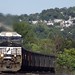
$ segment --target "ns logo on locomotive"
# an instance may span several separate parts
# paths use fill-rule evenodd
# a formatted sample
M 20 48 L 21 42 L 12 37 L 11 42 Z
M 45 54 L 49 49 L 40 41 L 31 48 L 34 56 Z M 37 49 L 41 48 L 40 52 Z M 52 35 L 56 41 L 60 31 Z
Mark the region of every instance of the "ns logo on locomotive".
M 15 32 L 1 32 L 0 35 L 0 72 L 8 72 L 8 71 L 12 72 L 10 71 L 15 72 L 22 70 L 27 71 L 49 71 L 53 73 L 55 73 L 55 56 L 53 55 L 48 55 L 37 53 L 31 52 L 23 48 L 22 49 L 21 43 L 22 45 L 22 36 L 19 34 Z

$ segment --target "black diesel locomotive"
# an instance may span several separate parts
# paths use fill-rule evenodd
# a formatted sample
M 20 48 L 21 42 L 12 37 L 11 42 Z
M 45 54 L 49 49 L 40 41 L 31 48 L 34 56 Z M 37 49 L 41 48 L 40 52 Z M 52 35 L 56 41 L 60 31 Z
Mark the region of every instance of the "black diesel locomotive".
M 22 36 L 15 32 L 1 32 L 0 35 L 0 71 L 5 71 L 3 72 L 11 71 L 9 72 L 13 71 L 11 72 L 24 71 L 30 71 L 28 72 L 33 71 L 49 71 L 55 73 L 55 56 L 53 55 L 45 55 L 41 54 L 28 51 L 26 49 L 22 48 L 21 43 L 22 45 L 21 41 L 22 43 Z
M 19 33 L 13 32 L 1 32 L 0 35 L 0 71 L 10 71 L 15 72 L 21 69 L 22 61 L 22 54 L 21 41 L 21 35 L 17 34 Z

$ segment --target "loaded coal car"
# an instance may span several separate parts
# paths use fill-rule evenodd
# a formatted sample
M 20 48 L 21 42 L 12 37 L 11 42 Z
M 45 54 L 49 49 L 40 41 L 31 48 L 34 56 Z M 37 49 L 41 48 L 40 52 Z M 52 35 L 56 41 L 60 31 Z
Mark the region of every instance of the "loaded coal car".
M 55 73 L 55 56 L 53 55 L 46 55 L 37 53 L 31 52 L 22 47 L 22 36 L 19 34 L 15 32 L 1 32 L 0 35 L 0 72 L 9 72 L 7 71 L 11 72 L 15 72 L 24 71 L 28 72 L 37 71 L 49 71 Z
M 51 73 L 55 73 L 55 56 L 53 55 L 48 55 L 36 53 L 28 51 L 23 48 L 22 49 L 22 68 L 20 68 L 24 71 L 30 71 L 28 72 L 33 71 L 41 71 L 39 72 L 46 71 L 44 72 L 50 71 Z

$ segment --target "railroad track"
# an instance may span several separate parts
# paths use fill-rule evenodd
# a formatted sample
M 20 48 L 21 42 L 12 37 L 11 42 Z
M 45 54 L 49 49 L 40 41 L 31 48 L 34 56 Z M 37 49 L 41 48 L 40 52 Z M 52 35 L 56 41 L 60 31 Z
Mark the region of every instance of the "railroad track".
M 56 74 L 48 73 L 0 73 L 0 75 L 54 75 Z

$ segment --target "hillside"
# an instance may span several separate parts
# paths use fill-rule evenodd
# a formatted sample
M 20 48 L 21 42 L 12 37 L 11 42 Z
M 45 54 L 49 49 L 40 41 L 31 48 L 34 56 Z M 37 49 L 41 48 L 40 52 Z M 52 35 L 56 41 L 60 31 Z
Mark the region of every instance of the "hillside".
M 57 64 L 58 70 L 59 68 L 62 72 L 62 68 L 63 70 L 65 66 L 65 69 L 67 69 L 71 71 L 75 70 L 75 7 L 71 7 L 69 8 L 60 8 L 59 10 L 59 8 L 43 10 L 41 13 L 30 14 L 30 15 L 25 14 L 19 15 L 13 15 L 9 14 L 5 15 L 1 13 L 0 14 L 0 32 L 3 31 L 15 31 L 22 35 L 23 37 L 23 45 L 21 45 L 27 49 L 27 50 L 39 53 L 46 54 L 52 54 L 57 56 L 57 62 L 58 66 Z
M 50 9 L 44 10 L 40 13 L 30 14 L 31 15 L 23 14 L 19 16 L 17 15 L 13 15 L 9 14 L 5 15 L 1 13 L 0 14 L 0 22 L 4 22 L 5 24 L 9 24 L 10 25 L 15 21 L 26 21 L 30 22 L 28 21 L 40 20 L 44 20 L 49 21 L 51 18 L 51 20 L 56 19 L 61 19 L 68 20 L 69 18 L 69 16 L 74 17 L 75 17 L 75 7 L 65 8 L 67 7 L 63 8 L 58 9 L 60 8 Z

